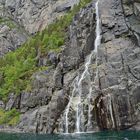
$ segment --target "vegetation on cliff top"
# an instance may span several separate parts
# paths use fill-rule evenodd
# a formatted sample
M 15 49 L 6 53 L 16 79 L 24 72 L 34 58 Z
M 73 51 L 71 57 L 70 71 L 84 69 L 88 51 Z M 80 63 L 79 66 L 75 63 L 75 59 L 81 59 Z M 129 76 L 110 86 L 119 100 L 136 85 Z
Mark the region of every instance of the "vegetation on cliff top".
M 30 85 L 31 77 L 34 72 L 39 70 L 40 68 L 37 63 L 38 63 L 38 53 L 40 53 L 40 57 L 43 56 L 47 56 L 47 54 L 50 50 L 53 51 L 57 52 L 61 51 L 61 46 L 64 44 L 66 35 L 66 30 L 72 21 L 74 15 L 83 7 L 92 0 L 81 0 L 79 4 L 80 5 L 77 5 L 65 15 L 59 19 L 54 23 L 50 25 L 46 29 L 41 32 L 37 33 L 34 37 L 28 40 L 28 41 L 15 51 L 7 54 L 2 58 L 0 60 L 0 99 L 5 100 L 6 102 L 8 94 L 11 93 L 19 94 L 22 90 L 27 90 Z

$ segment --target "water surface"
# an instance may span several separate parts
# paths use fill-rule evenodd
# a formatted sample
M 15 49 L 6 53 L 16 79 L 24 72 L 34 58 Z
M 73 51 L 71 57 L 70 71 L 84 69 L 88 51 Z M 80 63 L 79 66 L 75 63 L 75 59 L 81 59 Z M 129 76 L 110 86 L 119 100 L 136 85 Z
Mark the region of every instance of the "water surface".
M 43 135 L 27 134 L 14 134 L 0 133 L 0 140 L 140 140 L 140 132 L 130 131 L 114 132 L 111 131 L 107 132 L 102 132 L 90 134 L 73 134 L 63 135 L 65 134 L 59 135 Z

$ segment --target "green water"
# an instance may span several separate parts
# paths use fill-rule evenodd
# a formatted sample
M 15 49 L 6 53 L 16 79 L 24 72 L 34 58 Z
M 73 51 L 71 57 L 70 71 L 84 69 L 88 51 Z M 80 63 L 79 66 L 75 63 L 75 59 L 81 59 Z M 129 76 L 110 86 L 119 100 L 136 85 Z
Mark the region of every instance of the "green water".
M 122 132 L 103 132 L 91 134 L 79 134 L 63 135 L 41 135 L 25 134 L 12 134 L 0 133 L 0 140 L 140 140 L 140 132 L 128 131 L 124 131 Z

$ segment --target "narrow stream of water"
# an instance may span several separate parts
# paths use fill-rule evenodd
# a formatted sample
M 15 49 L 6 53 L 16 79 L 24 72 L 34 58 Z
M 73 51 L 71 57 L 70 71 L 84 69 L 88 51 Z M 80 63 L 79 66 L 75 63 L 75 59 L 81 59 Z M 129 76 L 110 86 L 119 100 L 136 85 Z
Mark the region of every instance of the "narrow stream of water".
M 84 87 L 83 87 L 85 83 L 88 85 L 88 95 L 86 95 L 87 97 L 88 101 L 88 114 L 87 112 L 88 118 L 88 124 L 90 127 L 91 123 L 91 105 L 90 101 L 92 93 L 92 85 L 91 76 L 89 70 L 89 68 L 92 63 L 92 58 L 94 54 L 96 57 L 96 62 L 95 60 L 96 68 L 96 73 L 93 84 L 98 77 L 97 56 L 98 58 L 98 47 L 100 46 L 101 40 L 101 35 L 100 22 L 99 11 L 98 4 L 99 2 L 97 1 L 95 6 L 96 12 L 96 38 L 94 44 L 94 49 L 86 59 L 84 67 L 84 70 L 81 75 L 80 73 L 79 75 L 73 83 L 73 89 L 72 94 L 69 101 L 68 105 L 65 111 L 65 133 L 69 133 L 69 114 L 68 116 L 69 112 L 72 102 L 74 104 L 76 104 L 76 128 L 75 132 L 79 133 L 81 132 L 85 132 L 84 123 L 85 118 L 84 111 L 84 104 L 86 101 L 86 97 L 84 96 L 83 95 L 83 91 Z M 77 96 L 76 101 L 76 103 L 72 101 L 74 96 Z

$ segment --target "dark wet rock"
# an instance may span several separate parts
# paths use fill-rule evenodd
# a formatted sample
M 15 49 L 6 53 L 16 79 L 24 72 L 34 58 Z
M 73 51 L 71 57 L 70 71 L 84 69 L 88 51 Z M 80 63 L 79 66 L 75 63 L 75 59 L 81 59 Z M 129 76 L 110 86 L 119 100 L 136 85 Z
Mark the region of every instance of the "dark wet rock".
M 7 111 L 10 110 L 15 107 L 15 104 L 17 96 L 13 93 L 11 93 L 8 98 L 8 102 L 7 102 L 5 110 Z
M 53 52 L 49 52 L 48 55 L 48 61 L 50 61 L 50 64 L 56 66 L 57 66 L 58 61 L 57 58 L 57 53 Z
M 5 105 L 3 101 L 0 101 L 0 109 L 5 109 Z

